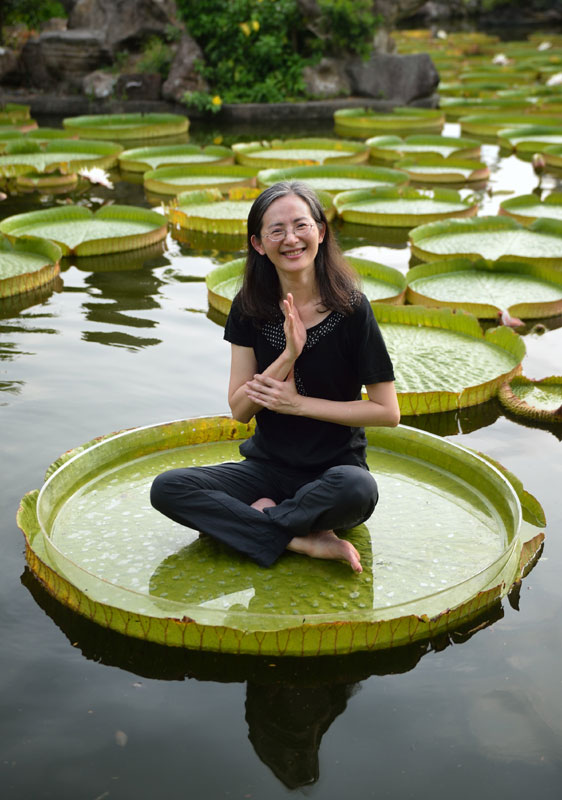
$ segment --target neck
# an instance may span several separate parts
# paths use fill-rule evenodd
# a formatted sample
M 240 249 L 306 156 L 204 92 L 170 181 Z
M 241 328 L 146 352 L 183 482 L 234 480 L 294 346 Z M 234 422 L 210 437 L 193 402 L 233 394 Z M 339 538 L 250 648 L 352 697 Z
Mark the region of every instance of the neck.
M 318 297 L 318 289 L 314 272 L 306 274 L 302 273 L 291 275 L 280 274 L 279 279 L 281 291 L 281 297 L 285 298 L 289 292 L 292 294 L 294 299 L 295 305 L 304 305 L 312 301 L 317 301 Z

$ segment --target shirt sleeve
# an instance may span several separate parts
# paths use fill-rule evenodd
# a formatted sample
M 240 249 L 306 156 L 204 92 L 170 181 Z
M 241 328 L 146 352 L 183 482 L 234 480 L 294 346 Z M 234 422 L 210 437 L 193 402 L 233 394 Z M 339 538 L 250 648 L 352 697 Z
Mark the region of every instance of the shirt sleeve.
M 223 338 L 233 344 L 249 347 L 253 347 L 255 339 L 255 328 L 251 321 L 241 315 L 237 297 L 234 298 L 225 326 L 225 330 Z
M 353 316 L 355 340 L 354 348 L 357 355 L 357 365 L 359 377 L 363 385 L 395 380 L 392 362 L 387 349 L 381 332 L 369 302 L 365 295 L 361 295 L 361 299 Z

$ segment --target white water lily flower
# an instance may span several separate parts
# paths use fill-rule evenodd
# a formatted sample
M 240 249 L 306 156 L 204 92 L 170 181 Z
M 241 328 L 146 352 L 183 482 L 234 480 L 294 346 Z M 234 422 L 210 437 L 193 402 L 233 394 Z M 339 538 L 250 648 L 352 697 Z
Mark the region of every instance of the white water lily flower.
M 537 49 L 540 51 L 544 51 L 549 49 L 552 47 L 552 43 L 547 41 L 544 41 L 539 44 Z
M 503 53 L 497 53 L 492 60 L 492 63 L 499 65 L 504 66 L 510 63 L 511 63 L 509 58 Z
M 177 256 L 181 255 L 181 250 L 180 246 L 177 241 L 173 238 L 171 233 L 169 232 L 166 237 L 165 241 L 166 249 L 167 254 L 171 256 Z
M 549 86 L 553 86 L 562 85 L 562 72 L 560 72 L 553 75 L 547 80 L 546 85 Z
M 89 168 L 85 167 L 79 170 L 78 174 L 88 180 L 92 183 L 96 183 L 104 186 L 110 189 L 114 188 L 113 182 L 109 179 L 109 175 L 106 171 L 99 167 L 91 167 Z
M 443 40 L 448 38 L 447 32 L 443 30 L 439 30 L 436 34 L 436 37 Z

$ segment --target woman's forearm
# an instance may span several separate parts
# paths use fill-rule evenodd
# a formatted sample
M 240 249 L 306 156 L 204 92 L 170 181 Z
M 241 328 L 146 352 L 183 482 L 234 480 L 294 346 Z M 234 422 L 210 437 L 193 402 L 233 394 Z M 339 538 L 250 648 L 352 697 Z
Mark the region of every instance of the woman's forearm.
M 304 397 L 299 395 L 299 401 L 294 413 L 299 416 L 304 416 L 319 420 L 353 427 L 376 426 L 386 426 L 393 427 L 399 424 L 400 414 L 397 403 L 382 404 L 371 400 L 341 401 L 333 401 L 320 398 Z
M 234 391 L 229 396 L 229 404 L 233 417 L 238 421 L 245 423 L 249 422 L 256 413 L 262 410 L 263 406 L 253 402 L 248 396 L 247 391 L 247 382 L 244 382 Z M 281 381 L 285 380 L 293 368 L 295 359 L 294 360 L 285 349 L 276 360 L 269 365 L 262 375 Z M 253 380 L 254 375 L 248 377 Z

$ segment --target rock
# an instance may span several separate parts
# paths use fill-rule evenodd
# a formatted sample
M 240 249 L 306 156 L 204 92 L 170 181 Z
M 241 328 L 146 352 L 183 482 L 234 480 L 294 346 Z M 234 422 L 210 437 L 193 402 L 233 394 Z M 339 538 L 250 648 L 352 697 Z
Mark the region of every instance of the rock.
M 409 55 L 379 54 L 373 53 L 368 61 L 354 59 L 347 65 L 347 72 L 351 85 L 352 94 L 386 100 L 391 100 L 398 105 L 405 105 L 432 95 L 439 82 L 439 75 L 429 55 L 424 53 Z
M 129 74 L 122 74 L 118 76 L 115 86 L 115 94 L 117 98 L 129 100 L 158 100 L 160 97 L 160 92 L 162 80 L 161 76 L 156 73 L 131 73 Z
M 342 60 L 331 58 L 323 58 L 317 65 L 305 67 L 303 71 L 303 77 L 308 93 L 315 97 L 322 98 L 336 97 L 350 94 L 350 84 L 345 72 L 345 64 Z
M 5 47 L 0 47 L 0 81 L 4 81 L 4 79 L 17 69 L 18 63 L 18 55 L 13 49 Z
M 175 0 L 77 0 L 69 16 L 68 29 L 104 30 L 107 44 L 114 50 L 120 46 L 132 46 L 140 44 L 151 36 L 164 36 L 169 25 L 179 26 L 176 14 Z
M 40 35 L 39 41 L 46 69 L 53 78 L 67 83 L 73 87 L 80 87 L 85 76 L 93 70 L 111 62 L 110 55 L 105 45 L 105 39 L 103 31 L 91 30 L 67 30 L 56 32 L 47 32 Z
M 101 70 L 97 70 L 86 75 L 82 82 L 82 90 L 87 96 L 99 99 L 107 98 L 113 95 L 118 76 L 114 74 Z
M 27 40 L 20 54 L 19 67 L 20 72 L 24 77 L 25 85 L 29 87 L 43 89 L 52 89 L 56 84 L 56 79 L 48 72 L 39 38 L 35 37 Z
M 183 95 L 187 92 L 208 90 L 208 85 L 195 68 L 195 64 L 204 60 L 203 54 L 199 46 L 191 36 L 184 34 L 181 39 L 176 53 L 172 62 L 168 76 L 162 87 L 162 95 L 165 99 L 177 102 L 181 102 Z
M 67 19 L 59 17 L 53 17 L 40 24 L 40 32 L 55 31 L 67 30 Z

